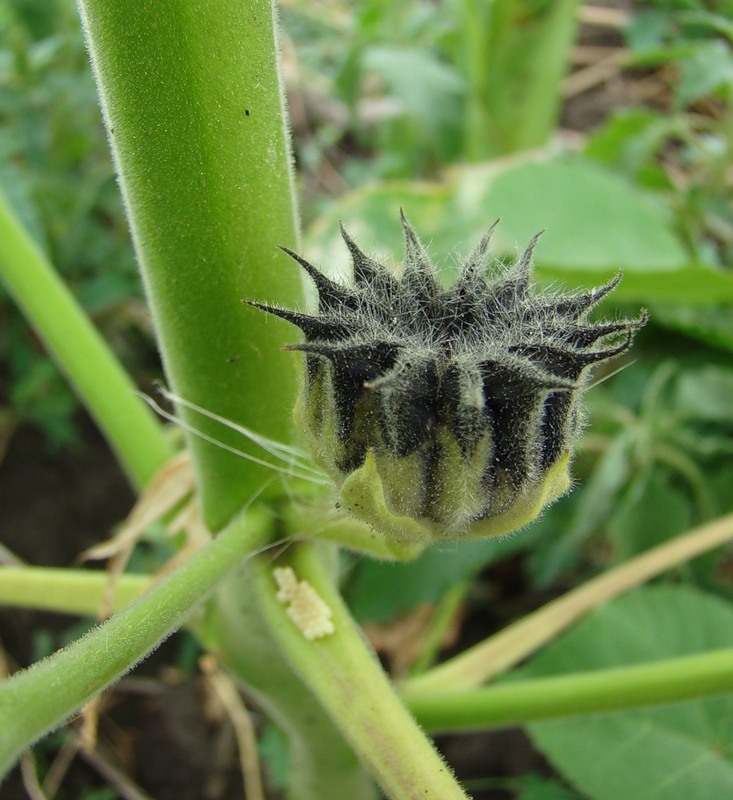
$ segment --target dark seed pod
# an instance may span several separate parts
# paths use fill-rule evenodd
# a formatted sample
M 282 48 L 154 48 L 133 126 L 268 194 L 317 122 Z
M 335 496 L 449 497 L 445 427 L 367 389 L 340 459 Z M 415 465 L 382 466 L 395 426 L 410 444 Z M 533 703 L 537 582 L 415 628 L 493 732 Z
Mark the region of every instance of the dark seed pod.
M 341 486 L 341 506 L 383 532 L 403 541 L 494 535 L 520 527 L 568 490 L 571 449 L 582 419 L 579 401 L 593 365 L 624 353 L 648 316 L 600 324 L 587 322 L 588 312 L 617 285 L 620 275 L 593 292 L 534 296 L 530 284 L 532 252 L 539 236 L 535 236 L 517 262 L 490 279 L 485 273 L 491 228 L 466 261 L 455 283 L 446 290 L 440 287 L 425 249 L 403 216 L 406 255 L 400 277 L 364 254 L 342 228 L 342 234 L 353 260 L 353 285 L 333 282 L 300 256 L 286 250 L 312 277 L 319 294 L 318 314 L 312 315 L 251 303 L 301 328 L 306 341 L 288 346 L 305 354 L 307 369 L 297 414 L 316 460 Z

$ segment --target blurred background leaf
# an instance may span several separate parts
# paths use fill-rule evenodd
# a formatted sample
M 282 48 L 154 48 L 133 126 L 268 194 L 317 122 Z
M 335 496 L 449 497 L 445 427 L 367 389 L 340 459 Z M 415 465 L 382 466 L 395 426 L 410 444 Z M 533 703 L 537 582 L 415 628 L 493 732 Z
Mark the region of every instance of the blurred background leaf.
M 727 797 L 733 790 L 733 746 L 728 725 L 733 714 L 733 696 L 727 696 L 661 707 L 531 724 L 528 728 L 532 739 L 550 760 L 584 795 L 595 800 L 611 800 L 657 794 L 671 800 L 687 800 L 691 797 Z M 518 672 L 522 678 L 564 674 L 641 663 L 729 647 L 733 641 L 733 609 L 721 600 L 688 587 L 642 588 L 597 610 Z

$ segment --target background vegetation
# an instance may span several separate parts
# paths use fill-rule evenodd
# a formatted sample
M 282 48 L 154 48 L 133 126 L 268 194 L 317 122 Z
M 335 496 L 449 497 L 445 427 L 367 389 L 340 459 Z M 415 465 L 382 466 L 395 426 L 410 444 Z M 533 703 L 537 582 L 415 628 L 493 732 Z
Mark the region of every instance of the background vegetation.
M 595 573 L 733 509 L 733 202 L 733 5 L 692 0 L 603 6 L 567 4 L 508 3 L 506 19 L 479 0 L 326 2 L 282 2 L 283 52 L 306 234 L 303 253 L 336 274 L 347 269 L 336 226 L 341 219 L 357 241 L 397 262 L 400 256 L 398 209 L 403 206 L 449 280 L 458 259 L 497 216 L 497 256 L 512 256 L 538 229 L 548 229 L 536 252 L 538 281 L 570 287 L 601 284 L 622 267 L 625 279 L 612 299 L 619 313 L 647 306 L 652 315 L 628 365 L 590 391 L 587 432 L 577 448 L 576 489 L 528 529 L 507 539 L 436 548 L 405 565 L 351 558 L 343 591 L 395 675 L 420 674 L 445 647 L 468 644 Z M 69 0 L 13 0 L 0 6 L 0 181 L 14 208 L 142 388 L 149 389 L 161 375 L 74 4 Z M 530 724 L 525 733 L 492 734 L 490 746 L 460 764 L 464 738 L 444 743 L 474 796 L 533 800 L 637 797 L 671 775 L 664 797 L 721 797 L 733 783 L 733 700 L 728 698 L 629 714 Z M 717 551 L 691 562 L 589 618 L 530 663 L 521 675 L 546 675 L 665 658 L 733 644 L 733 575 L 729 553 Z M 137 781 L 154 797 L 203 797 L 237 796 L 226 758 L 228 722 L 214 711 L 206 724 L 195 696 L 197 645 L 183 633 L 128 685 L 159 698 L 179 691 L 223 753 L 213 779 L 200 764 L 190 796 L 158 779 L 143 755 L 146 729 L 144 704 L 124 703 L 101 724 L 106 746 L 90 773 L 77 766 L 57 790 L 56 797 L 113 798 Z M 0 294 L 0 451 L 7 454 L 1 478 L 7 492 L 21 492 L 17 447 L 39 447 L 25 457 L 39 462 L 95 448 L 76 400 L 11 300 Z M 44 544 L 44 530 L 6 530 L 0 543 L 2 559 L 64 565 L 90 542 L 76 539 L 71 517 L 63 553 Z M 79 632 L 30 616 L 33 645 L 7 643 L 7 664 L 24 665 Z M 157 725 L 159 749 L 173 760 L 189 757 L 199 740 L 172 741 L 183 727 Z M 42 777 L 55 774 L 71 732 L 44 741 L 36 753 Z M 285 769 L 275 731 L 265 728 L 260 739 L 274 786 Z M 171 550 L 154 530 L 133 559 L 161 563 Z M 92 461 L 84 482 L 115 486 Z M 0 789 L 9 799 L 21 792 L 19 778 Z M 538 23 L 523 25 L 517 7 L 537 15 Z M 4 615 L 5 639 L 20 639 Z M 43 439 L 25 437 L 28 425 L 43 430 Z M 100 527 L 116 519 L 99 512 Z

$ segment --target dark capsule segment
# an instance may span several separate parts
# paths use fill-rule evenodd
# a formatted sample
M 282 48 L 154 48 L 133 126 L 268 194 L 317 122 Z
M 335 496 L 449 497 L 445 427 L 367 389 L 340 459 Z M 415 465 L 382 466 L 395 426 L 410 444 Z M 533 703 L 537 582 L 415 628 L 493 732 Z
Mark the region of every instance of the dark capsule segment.
M 252 305 L 298 326 L 306 341 L 288 348 L 303 352 L 308 365 L 298 413 L 316 460 L 336 479 L 351 511 L 374 525 L 414 539 L 415 521 L 427 538 L 490 535 L 518 527 L 567 490 L 570 452 L 582 416 L 579 400 L 592 366 L 628 351 L 634 334 L 647 320 L 645 312 L 636 320 L 590 323 L 586 316 L 619 282 L 620 273 L 606 285 L 585 293 L 534 296 L 530 285 L 532 255 L 538 234 L 512 267 L 499 265 L 495 277 L 487 276 L 487 256 L 493 225 L 465 263 L 452 287 L 442 289 L 423 245 L 403 216 L 405 259 L 401 276 L 364 254 L 345 231 L 341 232 L 352 259 L 354 284 L 335 283 L 299 255 L 283 248 L 312 278 L 319 293 L 319 313 L 311 315 L 256 303 Z

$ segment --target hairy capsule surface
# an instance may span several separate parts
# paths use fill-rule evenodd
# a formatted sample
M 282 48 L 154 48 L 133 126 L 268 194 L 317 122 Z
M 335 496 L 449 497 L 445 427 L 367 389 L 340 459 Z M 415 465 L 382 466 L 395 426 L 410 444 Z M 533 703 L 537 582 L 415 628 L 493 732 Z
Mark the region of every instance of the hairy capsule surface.
M 425 248 L 403 216 L 405 255 L 401 276 L 364 254 L 342 228 L 353 263 L 353 282 L 348 285 L 330 280 L 298 254 L 285 250 L 311 276 L 319 295 L 318 313 L 311 315 L 252 302 L 254 306 L 298 326 L 306 340 L 287 347 L 305 354 L 304 384 L 296 413 L 316 461 L 333 477 L 341 491 L 340 506 L 395 540 L 416 541 L 496 535 L 521 527 L 568 490 L 572 444 L 582 422 L 580 399 L 593 365 L 624 353 L 647 318 L 599 323 L 587 322 L 588 312 L 619 283 L 620 274 L 605 285 L 584 294 L 535 294 L 530 283 L 532 254 L 538 234 L 512 266 L 498 265 L 493 276 L 487 276 L 488 247 L 494 224 L 463 265 L 453 286 L 441 288 Z

